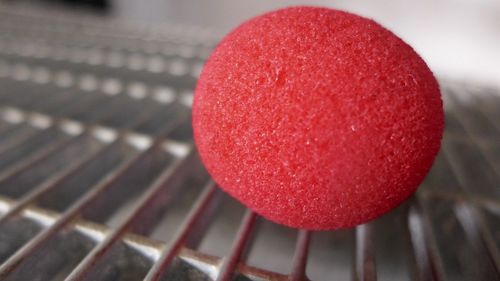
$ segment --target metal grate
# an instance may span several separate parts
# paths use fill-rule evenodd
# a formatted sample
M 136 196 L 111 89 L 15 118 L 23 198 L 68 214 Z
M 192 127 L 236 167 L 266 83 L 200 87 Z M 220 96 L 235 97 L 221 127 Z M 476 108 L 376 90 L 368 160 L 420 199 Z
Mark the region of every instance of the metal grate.
M 500 90 L 457 83 L 443 83 L 447 128 L 442 150 L 431 173 L 415 196 L 402 206 L 380 219 L 354 229 L 329 232 L 296 231 L 263 220 L 218 190 L 203 169 L 193 149 L 190 125 L 190 106 L 193 88 L 202 64 L 218 39 L 205 30 L 182 26 L 151 26 L 126 23 L 71 11 L 28 6 L 6 6 L 0 8 L 0 280 L 306 280 L 500 280 Z

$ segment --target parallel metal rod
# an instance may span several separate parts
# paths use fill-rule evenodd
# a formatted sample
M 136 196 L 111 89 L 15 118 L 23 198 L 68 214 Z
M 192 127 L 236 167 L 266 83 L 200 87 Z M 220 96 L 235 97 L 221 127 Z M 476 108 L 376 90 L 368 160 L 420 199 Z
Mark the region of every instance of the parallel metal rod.
M 498 179 L 499 177 L 500 179 L 500 170 L 494 165 L 494 161 L 491 159 L 491 155 L 488 154 L 490 153 L 486 153 L 482 147 L 480 140 L 479 141 L 478 136 L 473 133 L 470 128 L 467 124 L 467 122 L 464 122 L 463 116 L 460 114 L 455 114 L 456 118 L 457 121 L 461 124 L 464 129 L 465 133 L 469 136 L 473 143 L 476 148 L 480 148 L 478 150 L 495 173 Z M 457 172 L 455 172 L 455 176 L 460 183 L 460 177 L 459 177 Z M 453 161 L 450 161 L 450 164 L 454 170 L 454 168 Z M 455 101 L 454 104 L 461 106 L 458 102 Z M 452 96 L 451 100 L 455 99 Z M 496 127 L 498 125 L 492 124 Z M 489 120 L 486 116 L 485 119 Z
M 377 279 L 375 259 L 374 253 L 373 232 L 373 223 L 369 223 L 356 227 L 355 236 L 356 245 L 355 250 L 355 262 L 354 281 L 376 281 Z
M 189 70 L 185 73 L 179 76 L 167 71 L 160 73 L 151 73 L 152 77 L 164 78 L 168 81 L 174 81 L 180 77 L 191 80 L 189 84 L 181 83 L 182 88 L 186 88 L 190 86 L 196 82 L 195 78 L 190 75 L 191 70 L 192 66 L 188 63 L 186 63 Z M 58 67 L 58 69 L 69 69 L 74 68 L 75 64 L 80 65 L 69 60 L 55 60 L 49 57 L 41 59 L 37 59 L 29 62 L 25 62 L 24 64 L 34 67 L 47 65 L 51 62 L 56 61 L 61 64 L 65 65 Z M 80 74 L 84 74 L 89 72 L 93 72 L 97 70 L 106 71 L 106 75 L 117 75 L 115 68 L 107 65 L 100 66 L 89 64 L 84 66 L 89 69 L 85 71 L 80 70 L 72 71 L 74 73 Z M 127 80 L 128 75 L 123 76 L 119 76 L 119 80 Z M 19 59 L 23 57 L 14 54 L 9 56 L 14 56 L 17 57 L 11 60 Z M 133 70 L 129 69 L 129 71 L 138 72 L 137 70 Z
M 143 41 L 145 40 L 138 36 L 131 36 L 130 30 L 123 29 L 117 32 L 116 28 L 111 29 L 107 26 L 102 24 L 91 24 L 88 22 L 80 22 L 76 23 L 73 19 L 64 19 L 63 21 L 65 25 L 79 26 L 83 27 L 87 30 L 92 29 L 99 30 L 99 33 L 91 32 L 78 33 L 79 35 L 78 40 L 81 40 L 82 36 L 87 39 L 84 41 L 91 41 L 97 43 L 102 39 L 118 38 L 123 46 L 123 40 L 126 40 L 130 42 Z M 36 29 L 41 33 L 39 37 L 49 37 L 53 40 L 62 35 L 68 35 L 64 37 L 74 37 L 74 31 L 70 30 L 52 29 L 50 31 Z M 178 43 L 173 41 L 169 36 L 164 35 L 165 36 L 157 37 L 148 36 L 148 41 L 162 44 L 168 44 L 177 45 Z M 24 30 L 29 29 L 33 30 L 33 23 L 25 21 L 24 18 L 33 18 L 22 13 L 16 13 L 15 20 L 19 22 L 24 20 L 23 25 Z M 195 37 L 186 37 L 192 40 L 183 40 L 183 44 L 196 46 L 198 43 L 192 41 Z M 109 43 L 112 41 L 106 40 L 101 40 Z M 48 24 L 45 24 L 47 27 L 55 23 Z M 214 44 L 219 40 L 214 40 Z M 37 28 L 39 23 L 41 22 L 37 22 Z M 58 35 L 55 37 L 50 35 Z M 104 30 L 106 34 L 103 33 Z
M 76 202 L 52 225 L 48 228 L 43 230 L 39 233 L 19 250 L 0 266 L 0 279 L 5 277 L 15 269 L 22 261 L 30 256 L 46 242 L 76 217 L 81 211 L 83 209 L 113 186 L 121 177 L 128 173 L 131 168 L 137 163 L 141 162 L 143 158 L 147 157 L 156 147 L 159 143 L 146 150 L 125 162 L 121 165 L 113 172 L 102 180 L 94 187 L 88 191 L 85 195 Z
M 42 130 L 34 128 L 33 127 L 33 131 L 28 132 L 24 132 L 21 134 L 16 136 L 12 139 L 8 140 L 6 143 L 0 144 L 0 154 L 4 153 L 4 152 L 17 146 L 23 142 L 27 140 L 40 133 Z M 45 130 L 50 129 L 48 128 L 46 129 L 42 129 Z
M 498 265 L 500 261 L 494 257 L 498 257 L 498 250 L 495 245 L 492 241 L 488 241 L 486 237 L 491 237 L 491 235 L 484 236 L 486 233 L 485 225 L 481 225 L 482 220 L 480 218 L 479 212 L 475 207 L 470 204 L 466 202 L 457 202 L 454 209 L 456 216 L 461 224 L 464 231 L 471 244 L 477 251 L 482 253 L 486 252 L 485 258 L 490 260 L 498 276 L 500 277 L 500 271 Z M 490 249 L 488 249 L 488 246 L 494 246 Z
M 2 95 L 1 103 L 4 105 L 14 106 L 18 107 L 21 103 L 21 105 L 29 104 L 34 102 L 33 99 L 32 95 L 24 95 L 20 96 L 16 93 L 12 94 L 12 93 L 6 92 L 3 97 Z M 7 78 L 16 83 L 25 83 L 25 81 L 19 81 L 12 77 L 12 72 L 11 75 L 6 75 L 5 78 Z M 40 100 L 35 100 L 38 101 Z
M 497 119 L 496 121 L 495 118 L 489 114 L 488 114 L 483 110 L 479 110 L 478 113 L 479 114 L 485 118 L 488 122 L 489 123 L 498 130 L 500 131 L 500 125 Z M 470 99 L 472 100 L 473 104 L 472 104 L 475 108 L 480 109 L 482 104 L 483 103 L 478 100 L 478 96 L 468 91 L 467 95 L 470 95 Z M 457 91 L 463 92 L 460 94 L 463 94 L 464 89 L 454 89 Z M 459 107 L 463 108 L 461 103 L 457 101 L 455 104 L 458 104 Z M 492 97 L 495 99 L 499 99 L 500 101 L 500 97 L 496 96 L 498 97 Z M 452 99 L 456 100 L 456 97 Z
M 408 212 L 407 226 L 410 234 L 411 244 L 413 254 L 415 260 L 416 280 L 423 281 L 437 281 L 444 280 L 443 273 L 443 269 L 440 256 L 435 245 L 435 240 L 431 230 L 429 229 L 430 225 L 425 219 L 417 198 L 415 197 Z
M 42 161 L 51 155 L 61 146 L 67 145 L 72 139 L 58 139 L 53 142 L 49 145 L 40 150 L 34 152 L 33 154 L 29 155 L 25 158 L 23 157 L 19 163 L 14 164 L 8 168 L 2 173 L 0 175 L 0 180 L 4 181 L 3 180 L 17 173 L 27 170 L 39 162 Z
M 52 116 L 57 117 L 61 116 L 56 113 L 60 110 L 65 110 L 72 107 L 76 105 L 80 105 L 82 100 L 86 99 L 85 95 L 76 94 L 71 91 L 75 89 L 61 89 L 56 91 L 56 95 L 61 96 L 55 101 L 45 106 L 40 110 L 48 113 Z M 36 109 L 39 110 L 39 108 Z
M 86 32 L 79 34 L 88 40 L 92 39 L 107 38 L 105 39 L 114 38 L 118 38 L 122 41 L 123 40 L 127 40 L 132 42 L 145 40 L 138 38 L 130 38 L 130 34 L 127 36 L 115 32 L 106 34 L 102 34 L 102 31 L 108 28 L 105 24 L 100 27 L 90 25 L 87 23 L 81 23 L 80 26 L 84 26 L 86 29 L 91 28 L 95 30 L 98 29 L 101 34 L 97 34 Z M 74 36 L 74 32 L 70 30 L 53 29 L 49 31 L 43 30 L 37 30 L 37 32 L 40 32 L 41 38 L 47 36 L 56 35 L 50 39 L 58 39 L 54 37 L 59 37 L 62 35 L 67 35 L 75 39 L 78 39 Z M 24 21 L 22 24 L 24 30 L 33 30 L 33 23 Z M 178 44 L 173 42 L 169 42 L 167 37 L 159 39 L 148 38 L 162 43 Z M 38 23 L 47 26 L 53 25 L 55 23 L 44 23 L 40 22 Z M 5 28 L 5 30 L 16 31 L 18 30 L 17 26 L 15 29 L 11 28 Z M 21 18 L 16 18 L 18 23 L 22 22 L 22 17 L 26 17 L 22 14 Z M 74 22 L 71 22 L 68 24 L 76 26 Z
M 490 123 L 494 126 L 500 131 L 500 125 L 498 121 L 494 115 L 493 111 L 498 112 L 498 108 L 494 108 L 496 109 L 492 109 L 492 111 L 488 110 L 481 110 L 481 114 L 483 114 L 484 115 L 486 119 L 488 119 Z M 483 108 L 483 103 L 485 102 L 479 101 L 478 101 L 476 97 L 476 103 L 478 106 L 478 108 Z M 494 99 L 496 99 L 500 101 L 500 96 L 495 96 L 489 95 Z M 499 93 L 498 91 L 497 94 Z
M 498 275 L 500 276 L 500 253 L 495 244 L 491 242 L 491 231 L 487 225 L 479 219 L 479 215 L 477 211 L 470 214 L 474 217 L 474 227 L 477 227 L 479 232 L 481 236 L 481 240 L 483 241 L 486 252 L 486 256 L 491 259 L 494 265 Z M 451 167 L 452 173 L 454 173 L 457 180 L 460 186 L 465 187 L 465 183 L 463 181 L 458 175 L 457 169 L 456 165 L 452 163 L 454 161 L 449 161 Z M 474 203 L 473 199 L 468 198 L 464 200 L 470 204 Z M 498 202 L 491 202 L 497 206 Z M 448 153 L 445 153 L 446 157 L 449 158 Z M 471 233 L 467 233 L 469 237 Z M 488 201 L 483 202 L 488 204 Z
M 103 147 L 71 164 L 69 169 L 64 170 L 62 174 L 59 174 L 45 181 L 45 183 L 40 186 L 36 188 L 31 192 L 24 196 L 11 208 L 0 218 L 0 224 L 11 218 L 15 215 L 21 211 L 27 206 L 52 190 L 60 186 L 60 184 L 72 177 L 80 171 L 82 167 L 89 164 L 101 154 L 108 146 L 103 146 Z M 110 144 L 109 147 L 111 147 L 119 142 L 119 140 L 114 143 L 115 144 Z
M 187 114 L 183 114 L 183 115 L 177 117 L 174 122 L 171 122 L 168 126 L 161 129 L 159 133 L 155 134 L 159 137 L 164 137 L 168 138 L 170 133 L 171 133 L 177 128 L 189 117 Z
M 431 190 L 419 190 L 419 193 L 427 197 L 432 197 L 436 198 L 457 201 L 466 201 L 477 205 L 490 207 L 496 210 L 500 210 L 500 201 L 493 198 L 482 195 L 469 194 L 461 192 L 456 192 L 435 190 L 429 191 Z
M 473 207 L 472 215 L 475 222 L 478 226 L 482 240 L 489 254 L 489 257 L 492 261 L 495 267 L 497 273 L 500 277 L 500 249 L 496 245 L 494 236 L 492 231 L 488 225 L 485 221 L 483 214 Z
M 77 40 L 68 41 L 66 36 L 64 40 L 55 39 L 54 40 L 39 37 L 35 38 L 40 41 L 40 43 L 54 47 L 61 47 L 77 49 L 103 48 L 113 51 L 123 51 L 123 45 L 116 46 L 110 42 L 103 43 L 102 40 L 95 40 L 92 45 L 92 47 L 89 47 L 89 44 L 82 43 Z M 135 48 L 134 52 L 139 53 L 145 55 L 149 55 L 153 54 L 167 59 L 173 56 L 177 56 L 180 54 L 173 53 L 169 54 L 165 54 L 160 50 L 157 52 L 152 53 L 152 52 Z M 175 47 L 179 44 L 168 42 L 162 44 L 163 47 L 167 46 L 174 47 L 171 49 L 175 50 Z M 200 62 L 204 60 L 204 59 L 197 56 L 193 56 L 190 60 L 195 60 Z M 23 41 L 16 41 L 15 43 L 19 44 L 23 44 Z M 6 40 L 5 38 L 1 38 L 0 34 L 0 42 Z M 10 38 L 9 42 L 12 42 L 13 38 Z M 132 50 L 126 50 L 129 52 Z
M 187 115 L 184 115 L 176 117 L 174 122 L 172 122 L 166 127 L 161 129 L 160 133 L 156 135 L 146 135 L 153 138 L 157 141 L 161 141 L 162 138 L 168 138 L 168 134 L 174 131 L 187 117 Z M 136 128 L 141 124 L 134 124 L 131 128 L 117 129 L 119 130 L 113 129 L 111 130 L 116 131 L 117 135 L 123 136 L 136 133 Z M 95 122 L 83 124 L 86 131 L 90 131 L 96 129 L 103 128 L 101 127 L 108 128 L 108 127 L 101 124 L 100 121 L 95 121 Z M 49 128 L 55 127 L 55 126 L 64 122 L 74 122 L 80 124 L 82 123 L 80 121 L 68 118 L 59 117 L 52 119 L 54 125 Z M 30 116 L 34 114 L 39 114 L 38 112 L 28 111 L 18 108 L 12 107 L 8 107 L 14 109 L 20 112 L 26 116 Z M 119 111 L 121 109 L 118 107 L 114 107 L 112 111 L 109 111 L 109 114 L 113 114 Z M 0 112 L 7 110 L 4 108 L 0 108 Z M 2 174 L 0 174 L 0 181 L 2 178 Z
M 86 103 L 85 103 L 74 109 L 68 114 L 68 113 L 64 115 L 65 117 L 74 120 L 78 120 L 73 116 L 78 115 L 87 112 L 92 112 L 94 108 L 99 107 L 102 102 L 101 97 L 98 97 L 98 99 L 95 99 L 90 102 Z M 117 112 L 121 109 L 120 108 L 115 106 L 111 108 L 111 112 L 108 112 L 105 114 L 109 114 Z M 107 116 L 100 116 L 100 120 L 104 120 Z M 102 125 L 97 121 L 92 124 L 94 125 Z M 90 123 L 85 123 L 88 124 Z
M 93 123 L 98 124 L 102 124 L 103 121 L 117 113 L 121 111 L 122 109 L 122 105 L 116 102 L 116 99 L 120 99 L 119 98 L 115 96 L 114 98 L 115 100 L 114 102 L 110 102 L 112 103 L 106 108 L 107 110 L 97 118 L 98 120 L 93 122 Z
M 223 263 L 219 271 L 216 281 L 228 281 L 232 280 L 234 274 L 239 262 L 245 251 L 248 245 L 248 243 L 252 234 L 255 223 L 257 216 L 255 213 L 248 209 L 247 209 L 245 214 L 230 250 L 229 255 L 225 258 Z
M 150 270 L 144 280 L 145 281 L 155 281 L 159 280 L 162 274 L 167 268 L 185 244 L 189 236 L 192 232 L 198 222 L 204 217 L 206 210 L 214 199 L 217 192 L 216 184 L 212 181 L 205 189 L 193 207 L 175 236 L 172 243 L 165 248 L 158 260 Z
M 35 128 L 33 126 L 33 131 L 29 132 L 25 132 L 20 135 L 15 136 L 14 139 L 10 139 L 7 143 L 0 145 L 0 155 L 5 152 L 16 147 L 17 146 L 30 139 L 36 136 L 44 133 L 44 132 L 52 129 L 56 127 L 53 123 L 50 127 L 41 129 Z
M 293 267 L 292 272 L 290 276 L 290 281 L 302 281 L 307 280 L 306 273 L 306 269 L 308 257 L 310 241 L 311 236 L 311 232 L 306 230 L 299 230 L 298 233 L 295 251 L 293 261 Z
M 102 124 L 102 121 L 120 111 L 122 107 L 115 105 L 108 109 L 103 116 L 99 116 L 99 120 L 94 121 L 85 123 L 87 128 L 100 126 L 107 127 L 107 126 Z M 168 133 L 172 132 L 175 128 L 187 118 L 187 114 L 176 117 L 174 122 L 169 123 L 167 127 L 161 129 L 159 133 L 155 134 L 155 136 L 160 137 L 165 137 Z M 80 113 L 88 111 L 95 107 L 99 100 L 95 100 L 95 101 L 84 105 L 72 111 L 71 114 Z M 141 125 L 143 120 L 137 120 L 128 125 L 124 128 L 116 130 L 122 133 L 127 132 L 134 132 L 135 128 Z M 25 115 L 35 114 L 39 114 L 39 112 L 31 111 L 15 107 L 8 107 L 13 108 Z M 69 118 L 63 117 L 54 118 L 54 123 L 60 123 L 62 120 L 80 122 L 74 118 Z M 143 117 L 150 117 L 154 115 L 154 111 L 149 114 L 144 114 L 140 119 Z M 175 104 L 178 101 L 174 101 Z M 177 106 L 181 106 L 179 103 Z M 0 147 L 0 153 L 2 151 Z
M 19 163 L 0 173 L 0 182 L 6 180 L 11 177 L 30 169 L 35 165 L 43 161 L 52 155 L 56 152 L 62 149 L 67 146 L 71 145 L 78 137 L 78 136 L 66 139 L 62 139 L 54 142 L 50 145 Z
M 500 277 L 500 252 L 495 245 L 491 241 L 491 231 L 480 217 L 479 212 L 475 211 L 476 212 L 471 212 L 471 216 L 474 218 L 474 222 L 475 226 L 479 228 L 478 230 L 481 236 L 481 240 L 486 250 L 486 256 L 491 259 L 497 273 Z M 470 129 L 464 121 L 460 114 L 456 114 L 456 118 L 460 123 L 464 129 L 466 134 L 468 135 L 483 156 L 487 163 L 492 169 L 494 171 L 498 178 L 500 178 L 500 172 L 493 163 L 491 159 L 489 154 L 484 151 L 481 147 L 480 142 L 477 137 Z M 463 179 L 463 178 L 459 176 L 459 172 L 457 166 L 453 161 L 449 160 L 450 165 L 452 172 L 457 180 L 458 184 L 463 188 L 465 188 L 466 184 Z M 449 159 L 450 157 L 449 152 L 445 153 L 445 157 Z M 473 200 L 465 200 L 468 202 Z M 470 232 L 468 235 L 470 236 Z
M 59 106 L 50 111 L 52 115 L 58 118 L 67 118 L 67 115 L 81 112 L 84 110 L 89 110 L 88 105 L 95 101 L 91 94 L 84 93 L 73 87 L 71 88 L 65 89 L 67 95 L 73 95 L 70 101 L 61 107 Z M 99 97 L 102 95 L 98 95 Z
M 136 131 L 140 131 L 140 129 L 138 129 L 148 122 L 150 122 L 156 119 L 156 115 L 162 112 L 167 112 L 168 110 L 172 110 L 171 105 L 172 107 L 172 103 L 167 104 L 161 108 L 150 112 L 151 114 L 146 117 L 148 118 L 141 118 L 141 120 L 137 120 L 133 125 L 127 125 L 127 127 L 134 128 L 135 128 Z
M 168 191 L 169 185 L 169 181 L 175 176 L 180 174 L 181 169 L 187 169 L 186 163 L 192 158 L 188 155 L 179 159 L 159 177 L 139 200 L 131 212 L 118 227 L 111 232 L 104 240 L 87 255 L 65 280 L 70 281 L 83 280 L 93 267 L 106 252 L 108 252 L 117 241 L 121 239 L 126 232 L 136 223 L 141 219 L 143 219 L 149 208 L 157 197 L 161 196 L 161 193 Z
M 120 42 L 117 44 L 108 37 L 100 35 L 89 34 L 84 32 L 78 32 L 78 37 L 73 34 L 69 34 L 63 38 L 60 38 L 56 32 L 50 31 L 49 32 L 41 31 L 45 36 L 32 35 L 23 33 L 24 29 L 17 32 L 11 30 L 9 38 L 3 38 L 0 35 L 0 41 L 8 42 L 5 49 L 13 49 L 17 46 L 31 40 L 36 40 L 45 47 L 62 49 L 67 48 L 90 50 L 96 48 L 101 49 L 111 49 L 112 51 L 140 53 L 144 55 L 156 54 L 166 56 L 170 54 L 161 53 L 162 49 L 160 47 L 168 46 L 172 48 L 179 45 L 171 42 L 165 42 L 163 46 L 158 46 L 157 49 L 153 51 L 141 48 L 140 42 L 144 42 L 146 40 L 138 39 L 130 39 L 126 42 L 120 38 Z M 8 32 L 10 31 L 4 26 L 0 26 L 0 34 L 2 30 Z M 21 53 L 18 55 L 34 55 L 31 53 Z M 22 35 L 27 36 L 20 39 Z M 151 46 L 151 41 L 149 41 L 149 46 Z M 129 48 L 131 44 L 133 47 Z M 10 41 L 5 41 L 9 39 L 10 38 Z M 65 33 L 69 33 L 66 30 Z M 81 40 L 85 38 L 86 40 Z
M 44 89 L 41 93 L 40 97 L 38 99 L 34 99 L 32 94 L 28 94 L 26 97 L 26 101 L 22 102 L 21 104 L 17 103 L 16 106 L 30 110 L 37 110 L 41 112 L 47 112 L 43 109 L 52 106 L 58 103 L 63 99 L 68 98 L 63 89 L 52 89 L 49 92 L 48 89 Z M 31 84 L 31 86 L 35 86 L 39 84 L 32 83 L 29 79 L 22 84 Z
M 37 62 L 42 64 L 46 61 L 53 61 L 62 62 L 69 65 L 82 64 L 88 67 L 97 68 L 103 69 L 102 68 L 108 69 L 106 68 L 115 69 L 107 64 L 99 66 L 99 65 L 88 64 L 84 62 L 75 62 L 68 59 L 60 60 L 50 56 L 43 58 L 37 58 L 33 55 L 29 56 L 13 53 L 8 53 L 0 49 L 0 56 L 7 56 L 18 58 L 27 58 L 35 60 L 35 58 Z M 185 62 L 189 69 L 186 73 L 180 76 L 191 78 L 190 72 L 191 73 L 195 63 L 191 62 L 186 59 Z M 158 75 L 162 74 L 173 75 L 168 71 L 164 71 L 159 73 L 150 73 L 153 75 Z M 127 68 L 128 70 L 133 71 L 141 72 L 142 70 L 133 69 L 131 68 Z M 78 47 L 65 47 L 71 49 L 78 49 Z M 204 60 L 198 59 L 196 63 L 200 63 Z M 165 60 L 169 60 L 166 57 Z M 149 56 L 148 54 L 144 56 Z
M 164 108 L 160 108 L 155 110 L 150 110 L 146 111 L 139 115 L 136 119 L 131 122 L 129 122 L 123 126 L 120 126 L 124 129 L 131 129 L 136 128 L 142 124 L 144 122 L 151 119 L 152 118 L 160 111 L 165 110 Z
M 2 135 L 10 133 L 13 130 L 18 129 L 21 124 L 25 124 L 27 122 L 24 120 L 20 120 L 17 122 L 13 122 L 4 116 L 1 116 L 5 114 L 0 114 L 0 134 Z
M 53 120 L 54 126 L 51 126 L 52 129 L 57 124 L 61 124 L 65 122 L 72 122 L 78 124 L 82 124 L 85 131 L 89 131 L 98 130 L 104 128 L 110 129 L 115 132 L 118 137 L 125 137 L 130 134 L 134 134 L 138 133 L 134 131 L 135 127 L 129 129 L 125 129 L 119 130 L 105 126 L 98 121 L 90 123 L 83 123 L 75 119 L 67 118 L 55 118 L 51 120 Z M 40 114 L 37 112 L 24 110 L 19 108 L 13 108 L 23 114 L 23 115 L 30 116 L 34 114 Z M 115 107 L 113 112 L 109 112 L 114 114 L 120 110 L 121 108 Z M 172 131 L 176 128 L 174 127 L 170 127 L 169 125 L 169 130 Z M 6 108 L 0 108 L 0 113 Z M 151 138 L 154 136 L 146 135 Z M 156 141 L 162 141 L 157 138 Z M 179 122 L 175 123 L 178 124 Z M 1 173 L 0 178 L 1 180 Z M 12 108 L 14 107 L 9 107 Z

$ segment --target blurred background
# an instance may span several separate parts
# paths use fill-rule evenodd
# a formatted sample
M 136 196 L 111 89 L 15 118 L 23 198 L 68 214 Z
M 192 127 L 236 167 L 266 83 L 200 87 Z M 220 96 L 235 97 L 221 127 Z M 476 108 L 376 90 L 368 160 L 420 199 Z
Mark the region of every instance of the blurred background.
M 256 1 L 232 0 L 214 0 L 210 1 L 194 0 L 148 0 L 144 1 L 126 0 L 60 0 L 68 5 L 80 7 L 92 7 L 110 16 L 136 22 L 184 24 L 206 28 L 220 37 L 245 20 L 264 12 L 293 5 L 309 5 L 330 7 L 356 13 L 375 20 L 394 32 L 415 48 L 427 62 L 435 73 L 442 77 L 471 80 L 492 85 L 500 85 L 500 76 L 498 69 L 500 60 L 500 1 L 492 0 L 441 0 L 437 1 L 429 0 L 416 1 L 406 0 L 381 0 L 377 1 L 361 0 L 348 1 L 322 0 L 301 1 L 296 0 Z M 55 0 L 39 2 L 58 2 Z
M 110 14 L 121 18 L 139 21 L 180 23 L 214 28 L 219 34 L 224 34 L 246 19 L 267 11 L 292 5 L 315 5 L 345 10 L 374 19 L 397 34 L 416 49 L 436 73 L 442 77 L 450 77 L 500 85 L 500 9 L 500 1 L 492 0 L 477 0 L 473 1 L 463 0 L 423 0 L 419 1 L 405 0 L 381 0 L 377 1 L 361 0 L 348 1 L 324 0 L 299 1 L 293 0 L 262 1 L 224 0 L 203 1 L 199 0 L 150 0 L 146 1 L 124 0 L 109 0 L 107 6 Z

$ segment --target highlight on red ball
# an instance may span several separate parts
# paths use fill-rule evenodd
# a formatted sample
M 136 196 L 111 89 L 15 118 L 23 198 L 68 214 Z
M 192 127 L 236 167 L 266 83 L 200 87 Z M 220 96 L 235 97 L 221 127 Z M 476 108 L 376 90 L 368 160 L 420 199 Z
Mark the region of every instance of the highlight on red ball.
M 427 65 L 413 49 L 394 34 L 372 20 L 342 11 L 316 7 L 291 7 L 264 14 L 246 21 L 227 35 L 213 52 L 203 69 L 196 89 L 193 107 L 193 123 L 195 142 L 201 158 L 208 171 L 220 187 L 242 203 L 267 219 L 286 226 L 316 230 L 328 230 L 351 227 L 370 221 L 398 206 L 415 191 L 430 169 L 439 150 L 444 126 L 443 107 L 438 83 Z

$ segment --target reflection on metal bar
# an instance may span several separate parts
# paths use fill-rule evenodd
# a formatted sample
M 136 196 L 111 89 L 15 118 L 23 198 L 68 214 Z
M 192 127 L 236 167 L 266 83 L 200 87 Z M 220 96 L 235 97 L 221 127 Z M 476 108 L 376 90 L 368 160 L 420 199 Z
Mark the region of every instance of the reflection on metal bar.
M 413 201 L 408 212 L 408 228 L 411 238 L 411 245 L 414 255 L 416 280 L 427 281 L 436 281 L 443 280 L 442 275 L 443 269 L 439 262 L 440 258 L 436 253 L 437 253 L 436 249 L 433 243 L 435 243 L 430 236 L 429 227 L 423 220 L 420 206 L 416 200 Z
M 482 254 L 485 258 L 484 267 L 488 266 L 489 262 L 494 267 L 498 277 L 500 277 L 500 272 L 499 261 L 493 258 L 498 255 L 498 250 L 491 241 L 488 241 L 488 237 L 492 237 L 486 233 L 487 230 L 481 222 L 478 211 L 471 205 L 465 202 L 457 202 L 455 205 L 455 212 L 457 217 L 462 225 L 464 230 L 468 237 L 470 244 L 474 247 L 477 252 Z
M 19 24 L 24 23 L 23 30 L 30 29 L 34 30 L 38 33 L 42 32 L 38 37 L 43 37 L 55 35 L 51 38 L 66 37 L 84 38 L 85 40 L 78 39 L 84 42 L 90 42 L 97 44 L 102 38 L 104 42 L 112 42 L 116 39 L 123 44 L 123 39 L 132 42 L 142 42 L 146 40 L 151 42 L 177 45 L 180 38 L 167 30 L 161 29 L 163 31 L 159 35 L 156 29 L 154 33 L 148 32 L 148 28 L 138 31 L 124 23 L 120 25 L 109 25 L 104 21 L 97 17 L 93 18 L 96 22 L 89 20 L 81 21 L 77 21 L 73 18 L 58 14 L 57 17 L 51 17 L 51 22 L 47 22 L 45 17 L 37 17 L 38 13 L 34 12 L 28 15 L 27 11 L 20 12 L 4 11 L 4 15 L 8 15 Z M 218 36 L 212 34 L 209 39 L 205 36 L 188 36 L 188 34 L 184 34 L 183 45 L 191 45 L 202 44 L 212 46 L 218 41 Z M 45 24 L 48 28 L 40 29 L 39 26 Z M 49 28 L 57 25 L 60 28 Z M 81 31 L 81 28 L 87 32 L 74 32 Z M 90 32 L 97 29 L 100 32 Z M 12 28 L 18 27 L 16 23 Z M 37 20 L 34 24 L 32 20 Z M 75 37 L 76 33 L 80 37 Z M 138 49 L 141 49 L 139 44 Z
M 65 139 L 57 141 L 53 143 L 44 149 L 14 166 L 0 173 L 0 181 L 3 181 L 15 175 L 24 171 L 28 170 L 35 165 L 43 161 L 49 157 L 54 153 L 65 147 L 70 145 L 75 142 L 77 138 L 68 138 L 70 139 Z
M 131 214 L 126 217 L 119 227 L 118 227 L 109 234 L 103 242 L 102 242 L 87 255 L 84 259 L 73 271 L 66 279 L 68 281 L 82 280 L 85 276 L 98 261 L 113 245 L 117 241 L 128 231 L 133 231 L 133 226 L 141 220 L 145 218 L 152 208 L 150 208 L 154 200 L 160 197 L 176 184 L 179 184 L 179 182 L 174 183 L 174 181 L 179 181 L 179 177 L 185 176 L 185 171 L 190 163 L 189 160 L 192 160 L 189 154 L 180 158 L 157 179 L 141 198 L 131 213 Z
M 490 258 L 495 267 L 497 273 L 500 277 L 500 250 L 495 243 L 495 238 L 488 224 L 486 223 L 482 213 L 477 208 L 472 205 L 468 203 L 463 203 L 468 205 L 469 211 L 473 221 L 479 229 L 480 234 L 483 242 L 488 252 Z
M 355 260 L 355 264 L 354 281 L 377 281 L 374 252 L 373 235 L 373 226 L 372 222 L 367 224 L 361 225 L 356 227 L 356 234 Z
M 80 212 L 84 208 L 97 198 L 102 194 L 124 175 L 128 173 L 130 168 L 143 159 L 155 147 L 153 146 L 147 150 L 130 159 L 121 165 L 109 176 L 105 178 L 98 184 L 89 191 L 69 208 L 59 219 L 59 220 L 48 228 L 43 230 L 39 233 L 6 261 L 0 266 L 0 279 L 6 276 L 11 272 L 27 257 L 43 245 L 43 244 L 75 218 Z
M 236 235 L 229 254 L 224 260 L 216 280 L 219 281 L 228 281 L 232 280 L 234 274 L 241 259 L 248 247 L 249 241 L 252 234 L 257 217 L 255 213 L 248 209 L 247 209 L 238 231 Z
M 177 255 L 181 248 L 185 246 L 186 240 L 196 227 L 200 220 L 206 216 L 206 210 L 214 199 L 215 196 L 218 191 L 213 181 L 205 188 L 205 190 L 193 206 L 185 221 L 180 227 L 171 244 L 168 245 L 143 281 L 158 281 L 162 274 Z
M 8 212 L 3 215 L 0 219 L 0 224 L 4 222 L 18 213 L 24 208 L 45 194 L 58 187 L 61 183 L 70 178 L 81 170 L 82 167 L 90 163 L 101 154 L 104 150 L 108 148 L 107 146 L 103 146 L 102 148 L 94 152 L 79 159 L 70 165 L 70 168 L 60 175 L 57 175 L 53 178 L 47 180 L 45 184 L 35 189 L 31 192 L 22 197 L 15 205 L 10 208 Z M 114 146 L 111 143 L 109 147 Z M 73 140 L 77 141 L 77 137 Z
M 307 280 L 306 273 L 306 268 L 308 256 L 310 240 L 311 232 L 306 230 L 298 230 L 297 242 L 293 262 L 293 266 L 292 273 L 290 277 L 290 281 L 302 281 Z

